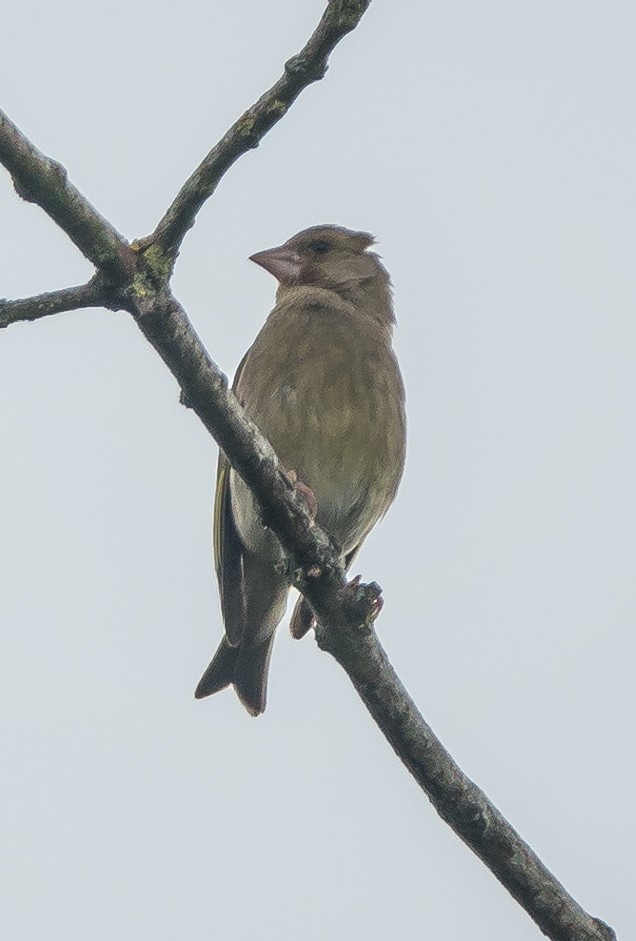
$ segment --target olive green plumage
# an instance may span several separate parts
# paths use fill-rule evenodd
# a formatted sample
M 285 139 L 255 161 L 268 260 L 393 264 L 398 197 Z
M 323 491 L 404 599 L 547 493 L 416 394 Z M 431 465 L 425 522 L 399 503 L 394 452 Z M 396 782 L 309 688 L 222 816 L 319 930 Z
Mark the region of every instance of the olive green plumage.
M 390 340 L 394 321 L 389 276 L 376 255 L 368 251 L 373 237 L 334 226 L 318 226 L 300 233 L 281 246 L 251 257 L 279 280 L 275 306 L 237 371 L 233 387 L 247 414 L 271 442 L 284 466 L 314 493 L 317 509 L 316 520 L 342 548 L 348 567 L 366 536 L 394 499 L 403 469 L 405 446 L 404 390 Z M 252 494 L 221 453 L 218 466 L 214 534 L 214 554 L 226 635 L 194 693 L 199 699 L 233 683 L 243 705 L 255 716 L 265 709 L 268 666 L 275 629 L 284 615 L 289 587 L 284 571 L 282 549 L 276 537 L 262 526 Z M 292 616 L 291 632 L 299 638 L 312 626 L 313 613 L 301 597 Z

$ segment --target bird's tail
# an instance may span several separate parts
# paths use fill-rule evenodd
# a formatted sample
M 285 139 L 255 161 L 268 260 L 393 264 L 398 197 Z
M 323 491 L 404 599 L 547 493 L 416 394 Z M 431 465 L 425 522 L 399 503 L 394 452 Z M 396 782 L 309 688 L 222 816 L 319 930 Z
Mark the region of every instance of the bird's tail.
M 230 645 L 226 637 L 224 637 L 214 657 L 204 673 L 195 691 L 195 698 L 200 699 L 217 692 L 231 684 L 233 684 L 240 701 L 251 715 L 256 716 L 265 711 L 266 701 L 268 672 L 274 637 L 274 632 L 263 642 L 255 646 L 241 645 L 234 647 Z

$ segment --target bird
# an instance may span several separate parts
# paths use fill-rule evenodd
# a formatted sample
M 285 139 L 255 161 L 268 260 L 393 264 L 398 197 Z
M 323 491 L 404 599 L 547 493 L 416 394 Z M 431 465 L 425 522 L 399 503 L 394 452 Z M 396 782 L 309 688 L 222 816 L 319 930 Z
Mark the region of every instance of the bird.
M 278 279 L 275 306 L 238 367 L 232 387 L 246 414 L 267 437 L 290 476 L 305 495 L 317 522 L 334 540 L 348 570 L 367 535 L 393 502 L 403 472 L 406 443 L 405 392 L 392 344 L 394 317 L 391 280 L 377 253 L 369 250 L 376 241 L 371 234 L 334 225 L 319 225 L 303 230 L 278 247 L 253 254 L 249 259 Z M 218 460 L 214 515 L 214 556 L 225 634 L 217 651 L 198 684 L 194 697 L 201 699 L 232 684 L 244 708 L 255 717 L 266 708 L 268 672 L 276 628 L 284 616 L 291 584 L 285 554 L 276 536 L 263 526 L 255 497 L 220 450 Z M 313 610 L 301 594 L 290 620 L 292 636 L 300 639 L 315 623 Z

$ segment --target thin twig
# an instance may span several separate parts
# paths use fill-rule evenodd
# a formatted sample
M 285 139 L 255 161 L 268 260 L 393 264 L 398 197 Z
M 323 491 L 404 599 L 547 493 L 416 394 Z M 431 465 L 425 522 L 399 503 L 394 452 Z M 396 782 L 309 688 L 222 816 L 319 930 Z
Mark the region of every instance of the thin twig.
M 21 321 L 32 321 L 58 313 L 78 309 L 104 306 L 106 301 L 100 277 L 96 275 L 91 281 L 82 285 L 45 293 L 27 298 L 11 300 L 0 298 L 0 329 Z
M 286 63 L 284 73 L 273 86 L 237 120 L 210 152 L 184 185 L 151 236 L 140 241 L 143 247 L 155 242 L 167 255 L 175 258 L 186 233 L 194 223 L 196 215 L 206 200 L 211 196 L 224 174 L 237 159 L 251 149 L 257 147 L 263 137 L 287 112 L 290 106 L 307 86 L 323 78 L 327 70 L 329 56 L 339 41 L 349 32 L 355 28 L 369 5 L 370 0 L 330 0 L 316 29 L 300 53 Z
M 4 113 L 0 110 L 0 161 L 11 174 L 17 194 L 27 201 L 36 203 L 51 217 L 90 261 L 105 274 L 121 278 L 134 268 L 134 256 L 124 238 L 88 201 L 73 184 L 68 181 L 66 170 L 61 164 L 42 154 Z

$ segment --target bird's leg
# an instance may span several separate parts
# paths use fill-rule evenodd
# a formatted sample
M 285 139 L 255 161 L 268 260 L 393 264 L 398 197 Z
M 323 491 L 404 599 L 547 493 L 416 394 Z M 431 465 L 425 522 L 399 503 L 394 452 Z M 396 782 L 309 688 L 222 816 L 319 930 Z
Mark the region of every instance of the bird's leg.
M 307 505 L 308 511 L 312 519 L 315 519 L 317 512 L 317 503 L 315 495 L 311 488 L 298 479 L 297 473 L 293 470 L 288 470 L 287 476 L 292 486 L 304 499 Z

